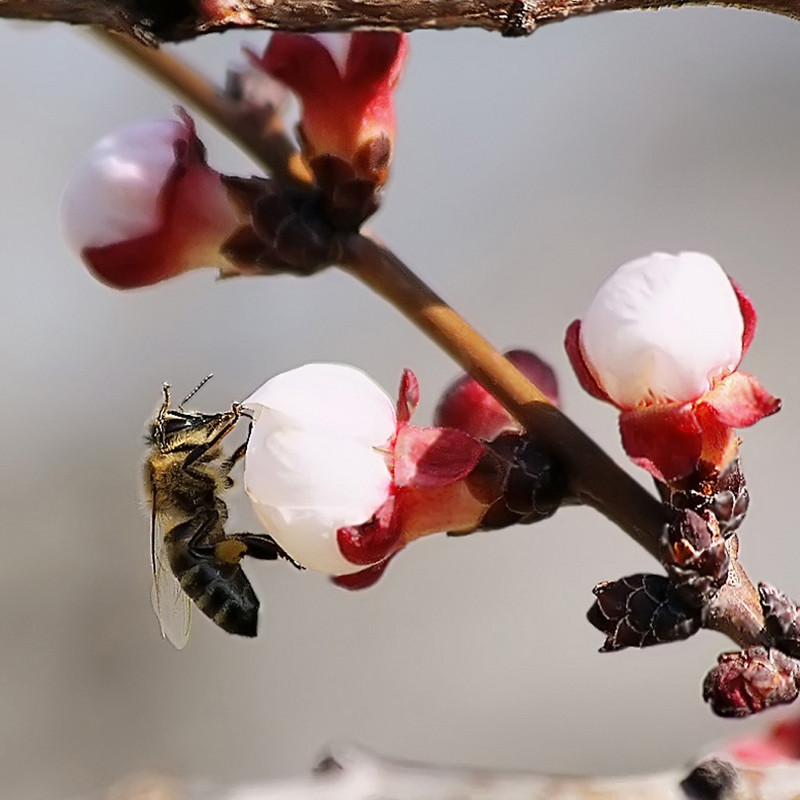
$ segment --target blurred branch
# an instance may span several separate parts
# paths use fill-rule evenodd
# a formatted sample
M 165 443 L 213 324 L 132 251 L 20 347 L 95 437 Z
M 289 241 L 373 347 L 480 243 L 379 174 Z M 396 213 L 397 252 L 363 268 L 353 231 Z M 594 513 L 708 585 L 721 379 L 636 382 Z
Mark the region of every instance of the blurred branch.
M 311 778 L 224 788 L 187 784 L 179 788 L 171 781 L 164 784 L 169 794 L 163 792 L 150 780 L 150 794 L 133 787 L 126 793 L 114 792 L 115 800 L 280 800 L 451 800 L 640 800 L 684 800 L 688 798 L 730 800 L 796 800 L 800 776 L 800 767 L 793 765 L 756 769 L 738 769 L 727 761 L 711 759 L 701 763 L 688 774 L 677 770 L 654 775 L 619 778 L 580 778 L 495 772 L 468 768 L 442 768 L 386 760 L 350 745 L 326 758 Z
M 369 0 L 217 0 L 0 0 L 0 17 L 94 25 L 129 34 L 147 42 L 178 41 L 233 28 L 258 28 L 294 31 L 338 31 L 356 28 L 413 29 L 447 29 L 477 27 L 511 36 L 526 35 L 541 25 L 570 17 L 617 10 L 673 7 L 687 5 L 717 5 L 766 11 L 800 19 L 800 0 L 637 0 Z

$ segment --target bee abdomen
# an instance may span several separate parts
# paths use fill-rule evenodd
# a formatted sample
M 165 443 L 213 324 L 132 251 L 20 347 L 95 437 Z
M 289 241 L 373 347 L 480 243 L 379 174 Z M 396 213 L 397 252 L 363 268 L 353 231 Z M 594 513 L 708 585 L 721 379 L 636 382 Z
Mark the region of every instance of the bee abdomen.
M 187 595 L 194 601 L 201 611 L 225 631 L 242 636 L 254 637 L 257 633 L 259 602 L 249 582 L 240 567 L 228 565 L 222 570 L 211 561 L 200 560 L 180 575 L 180 583 Z

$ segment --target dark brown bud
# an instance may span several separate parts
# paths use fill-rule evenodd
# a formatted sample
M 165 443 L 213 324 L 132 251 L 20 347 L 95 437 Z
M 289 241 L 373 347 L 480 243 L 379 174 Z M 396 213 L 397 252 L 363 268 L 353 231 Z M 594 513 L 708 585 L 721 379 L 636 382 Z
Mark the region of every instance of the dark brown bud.
M 591 624 L 608 636 L 600 652 L 609 652 L 629 647 L 645 647 L 685 639 L 697 632 L 700 625 L 700 612 L 683 601 L 668 579 L 664 576 L 648 574 L 636 574 L 613 582 L 604 582 L 596 586 L 593 591 L 597 599 L 588 612 L 587 617 Z
M 340 247 L 337 235 L 320 217 L 319 196 L 316 192 L 287 190 L 273 180 L 257 178 L 244 179 L 227 176 L 223 179 L 230 195 L 238 204 L 242 212 L 250 214 L 250 224 L 242 227 L 227 240 L 223 248 L 223 254 L 237 265 L 237 274 L 264 274 L 287 273 L 299 275 L 309 275 L 339 260 Z
M 722 717 L 745 717 L 778 704 L 786 704 L 795 700 L 800 690 L 800 663 L 777 650 L 757 646 L 741 651 L 720 654 L 718 664 L 707 674 L 703 687 L 703 699 L 710 703 L 714 712 Z
M 328 223 L 337 230 L 345 232 L 357 231 L 361 224 L 379 208 L 381 195 L 381 182 L 363 177 L 357 170 L 357 166 L 332 154 L 325 154 L 311 158 L 309 164 L 321 193 L 322 198 L 321 205 L 322 214 Z M 358 154 L 367 166 L 376 168 L 379 162 L 388 165 L 391 150 L 388 137 L 378 137 L 371 148 L 368 143 L 362 147 Z
M 800 613 L 795 602 L 777 589 L 766 583 L 760 583 L 758 587 L 762 607 L 764 614 L 766 630 L 779 650 L 795 658 L 800 658 Z
M 505 433 L 486 445 L 506 468 L 506 474 L 502 496 L 491 506 L 481 521 L 480 529 L 494 529 L 516 524 L 527 524 L 551 517 L 563 502 L 567 487 L 565 472 L 559 461 L 526 435 Z
M 726 538 L 734 533 L 743 521 L 749 506 L 749 497 L 743 472 L 738 457 L 721 473 L 706 462 L 701 462 L 697 470 L 681 482 L 680 486 L 669 486 L 659 483 L 657 485 L 663 501 L 679 510 L 688 509 L 701 514 L 706 510 L 711 511 L 718 520 L 721 534 Z
M 705 605 L 727 580 L 730 561 L 728 552 L 716 518 L 710 510 L 704 510 L 702 515 L 685 508 L 673 520 L 665 530 L 660 543 L 661 559 L 673 584 L 686 602 L 699 608 Z

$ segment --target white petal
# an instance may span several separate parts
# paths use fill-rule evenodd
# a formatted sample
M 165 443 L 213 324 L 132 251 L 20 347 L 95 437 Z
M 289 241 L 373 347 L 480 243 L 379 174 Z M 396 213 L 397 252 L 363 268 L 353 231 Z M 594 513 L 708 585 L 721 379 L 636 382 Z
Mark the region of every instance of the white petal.
M 744 324 L 737 298 L 729 279 L 715 259 L 701 253 L 686 252 L 676 255 L 658 253 L 626 263 L 610 276 L 600 288 L 581 323 L 581 345 L 590 369 L 611 399 L 625 409 L 660 400 L 685 402 L 696 399 L 709 389 L 712 379 L 736 368 L 741 359 Z
M 77 253 L 88 247 L 100 247 L 144 235 L 153 231 L 158 226 L 157 197 L 175 160 L 174 142 L 186 135 L 185 126 L 180 121 L 163 119 L 134 122 L 106 136 L 95 144 L 73 174 L 63 196 L 62 215 L 64 233 L 70 245 Z
M 340 74 L 344 76 L 352 35 L 348 33 L 323 32 L 311 35 L 318 41 L 329 51 Z
M 276 392 L 265 392 L 268 402 L 278 402 L 281 410 L 254 404 L 259 411 L 248 441 L 244 474 L 245 487 L 254 509 L 265 528 L 288 554 L 307 568 L 333 575 L 349 574 L 365 568 L 345 560 L 337 547 L 336 532 L 339 528 L 366 523 L 390 496 L 392 480 L 384 452 L 363 436 L 363 432 L 322 426 L 319 414 L 314 415 L 320 387 L 318 382 L 295 382 L 290 396 L 294 402 L 288 409 L 283 406 L 285 384 L 278 380 Z M 297 408 L 309 411 L 313 424 L 305 426 Z M 358 376 L 358 383 L 376 386 L 363 373 L 347 368 Z M 382 431 L 380 445 L 388 448 L 389 438 Z M 311 399 L 297 389 L 313 389 Z M 390 437 L 394 432 L 394 414 Z M 321 416 L 328 417 L 327 407 Z M 336 374 L 341 375 L 341 368 L 337 367 Z
M 297 425 L 307 429 L 319 429 L 331 434 L 335 432 L 359 438 L 377 447 L 383 446 L 394 436 L 396 425 L 394 405 L 382 388 L 363 372 L 349 365 L 317 363 L 303 366 L 276 376 L 265 383 L 244 401 L 243 405 L 254 409 L 258 419 L 266 409 L 277 413 L 270 422 L 266 420 L 263 424 Z

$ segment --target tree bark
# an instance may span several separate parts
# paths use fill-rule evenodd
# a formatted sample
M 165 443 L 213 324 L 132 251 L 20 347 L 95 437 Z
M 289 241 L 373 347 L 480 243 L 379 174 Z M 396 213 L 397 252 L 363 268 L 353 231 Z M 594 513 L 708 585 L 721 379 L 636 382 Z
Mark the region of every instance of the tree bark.
M 616 10 L 673 7 L 688 5 L 718 5 L 767 11 L 800 19 L 800 0 L 602 0 L 0 0 L 0 17 L 94 25 L 110 30 L 130 34 L 150 44 L 189 39 L 204 34 L 234 28 L 258 28 L 294 31 L 338 31 L 361 28 L 413 30 L 476 27 L 510 36 L 527 35 L 540 25 L 574 16 Z

